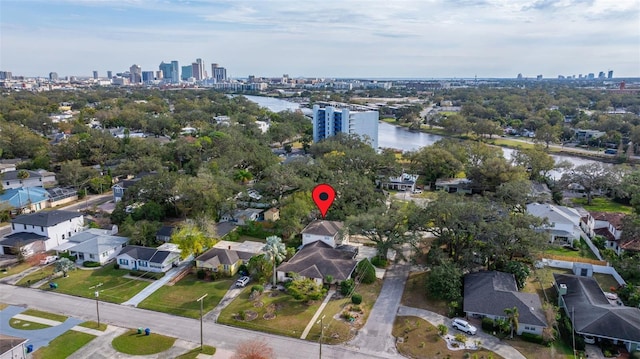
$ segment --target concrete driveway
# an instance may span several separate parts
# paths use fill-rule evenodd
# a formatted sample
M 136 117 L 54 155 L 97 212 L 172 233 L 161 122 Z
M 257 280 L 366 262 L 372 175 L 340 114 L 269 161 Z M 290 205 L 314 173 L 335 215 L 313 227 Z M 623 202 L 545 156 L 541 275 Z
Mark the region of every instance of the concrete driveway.
M 65 322 L 58 325 L 47 328 L 34 330 L 23 330 L 12 328 L 9 323 L 12 317 L 26 310 L 26 308 L 15 306 L 9 306 L 0 312 L 0 326 L 2 334 L 28 339 L 27 345 L 33 345 L 33 349 L 34 351 L 43 346 L 48 345 L 51 341 L 64 333 L 84 321 L 74 318 L 68 318 Z

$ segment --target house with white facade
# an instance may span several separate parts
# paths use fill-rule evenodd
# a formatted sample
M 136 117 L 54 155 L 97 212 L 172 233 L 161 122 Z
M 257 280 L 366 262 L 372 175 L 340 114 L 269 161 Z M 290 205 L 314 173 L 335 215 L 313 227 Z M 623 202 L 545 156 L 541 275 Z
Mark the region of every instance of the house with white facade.
M 590 212 L 590 215 L 593 219 L 593 235 L 605 237 L 605 248 L 611 249 L 619 255 L 621 254 L 623 250 L 621 246 L 620 240 L 622 232 L 622 221 L 626 214 L 620 213 L 596 212 Z
M 338 246 L 348 244 L 348 236 L 344 227 L 344 223 L 339 221 L 315 220 L 305 227 L 302 232 L 302 245 L 305 246 L 317 241 L 321 241 L 334 248 Z
M 30 253 L 32 254 L 44 251 L 48 251 L 67 242 L 71 236 L 84 230 L 84 218 L 82 214 L 77 212 L 57 210 L 47 211 L 21 215 L 13 219 L 11 223 L 11 233 L 0 241 L 0 248 L 2 248 L 3 254 L 14 254 L 24 246 L 41 241 L 41 245 L 37 245 L 38 248 L 31 248 L 36 252 Z
M 546 219 L 548 223 L 539 228 L 536 228 L 537 231 L 549 232 L 549 243 L 561 245 L 572 245 L 574 240 L 580 239 L 582 232 L 580 225 L 582 217 L 578 211 L 572 208 L 550 204 L 531 203 L 527 205 L 527 213 L 540 218 Z
M 385 189 L 401 191 L 412 191 L 412 192 L 416 190 L 416 185 L 419 175 L 403 173 L 398 176 L 390 176 L 383 179 L 378 182 L 381 188 Z
M 65 252 L 76 257 L 76 263 L 80 265 L 86 261 L 90 261 L 97 262 L 103 265 L 115 258 L 126 245 L 129 240 L 128 238 L 114 235 L 114 231 L 110 230 L 98 229 L 92 228 L 74 235 L 69 238 L 68 242 L 54 248 L 58 253 Z
M 124 247 L 116 258 L 116 263 L 123 269 L 144 271 L 161 273 L 165 273 L 180 262 L 180 251 L 170 247 L 161 247 L 155 248 L 132 245 Z
M 44 187 L 46 178 L 41 173 L 37 171 L 27 170 L 14 170 L 12 171 L 8 171 L 2 174 L 2 186 L 5 190 L 9 189 L 13 189 L 31 187 Z M 28 176 L 27 178 L 20 178 L 20 174 L 24 171 Z M 54 179 L 55 182 L 55 176 Z

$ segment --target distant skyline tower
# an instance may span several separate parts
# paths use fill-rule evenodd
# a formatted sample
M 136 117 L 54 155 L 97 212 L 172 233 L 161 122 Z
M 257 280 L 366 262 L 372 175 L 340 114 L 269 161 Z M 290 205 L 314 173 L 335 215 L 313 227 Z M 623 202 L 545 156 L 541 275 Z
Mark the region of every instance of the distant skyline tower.
M 605 77 L 605 73 L 602 71 L 600 71 L 598 75 L 599 80 L 600 79 L 604 79 Z
M 201 58 L 196 58 L 196 62 L 192 63 L 192 75 L 196 80 L 197 81 L 201 81 L 203 80 L 205 75 L 204 68 L 204 64 Z
M 226 68 L 222 67 L 215 63 L 212 63 L 211 67 L 212 71 L 211 72 L 211 76 L 215 81 L 216 82 L 223 82 L 227 80 Z
M 608 79 L 612 79 L 613 77 L 613 70 L 609 70 L 607 76 Z
M 110 79 L 113 77 L 112 72 L 113 71 L 107 71 L 107 78 Z
M 130 83 L 133 84 L 138 84 L 142 82 L 142 71 L 141 67 L 135 64 L 130 67 Z
M 96 80 L 98 79 L 98 72 L 99 71 L 95 70 L 93 72 L 93 79 Z
M 49 75 L 49 80 L 52 81 L 58 81 L 58 76 L 57 72 L 50 72 Z
M 172 74 L 171 79 L 171 83 L 179 83 L 180 78 L 179 73 L 180 68 L 177 60 L 172 60 L 171 62 Z
M 154 72 L 152 71 L 143 71 L 141 75 L 142 75 L 142 80 L 144 84 L 149 84 L 153 83 L 154 79 Z
M 313 105 L 313 138 L 314 142 L 318 142 L 324 139 L 334 136 L 339 133 L 358 135 L 363 141 L 367 141 L 376 151 L 378 147 L 378 125 L 379 115 L 378 111 L 350 111 L 346 108 L 339 109 L 329 106 L 322 108 L 318 105 Z
M 159 70 L 163 72 L 163 79 L 165 79 L 165 82 L 178 83 L 179 81 L 179 66 L 178 61 L 173 60 L 169 63 L 162 62 L 159 66 Z
M 192 73 L 193 69 L 192 65 L 188 65 L 186 66 L 182 66 L 181 69 L 181 80 L 186 81 L 190 78 L 193 77 Z
M 518 80 L 522 80 L 523 78 L 523 77 L 522 73 L 518 73 L 517 78 Z

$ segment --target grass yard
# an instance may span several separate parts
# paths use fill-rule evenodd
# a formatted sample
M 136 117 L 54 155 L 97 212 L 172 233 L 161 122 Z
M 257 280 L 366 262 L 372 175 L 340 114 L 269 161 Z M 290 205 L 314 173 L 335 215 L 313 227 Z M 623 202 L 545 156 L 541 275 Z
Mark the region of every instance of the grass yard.
M 113 263 L 96 270 L 83 270 L 77 269 L 69 272 L 69 276 L 55 279 L 55 281 L 58 285 L 58 289 L 45 289 L 86 298 L 95 299 L 94 295 L 95 289 L 90 288 L 102 284 L 99 288 L 101 301 L 116 303 L 121 303 L 127 301 L 151 283 L 147 281 L 126 278 L 123 276 L 129 273 L 127 270 L 115 270 Z
M 35 330 L 48 328 L 52 327 L 50 325 L 33 322 L 25 320 L 18 319 L 12 318 L 9 323 L 11 327 L 15 329 L 26 330 Z
M 554 268 L 550 267 L 546 267 L 539 269 L 532 269 L 531 274 L 528 278 L 525 286 L 522 291 L 529 293 L 537 293 L 543 303 L 546 297 L 551 298 L 556 296 L 556 292 L 554 288 L 554 284 L 553 273 L 572 274 L 572 271 L 567 269 Z
M 233 279 L 223 279 L 212 282 L 198 279 L 194 274 L 189 274 L 172 286 L 164 286 L 140 303 L 137 307 L 192 318 L 199 318 L 200 314 L 200 303 L 195 301 L 205 294 L 209 295 L 204 299 L 203 308 L 205 314 L 217 305 L 233 283 Z
M 351 298 L 349 297 L 338 299 L 333 299 L 328 302 L 320 316 L 324 315 L 323 324 L 325 328 L 324 332 L 323 343 L 332 344 L 342 343 L 351 340 L 359 329 L 363 327 L 379 294 L 382 287 L 383 281 L 379 279 L 371 284 L 361 284 L 357 287 L 355 292 L 362 295 L 363 299 L 362 303 L 359 305 L 363 311 L 362 315 L 353 323 L 349 323 L 340 316 L 347 306 L 351 306 Z M 321 333 L 320 324 L 313 326 L 309 332 L 306 339 L 312 341 L 318 341 Z
M 48 278 L 53 275 L 53 266 L 46 266 L 38 270 L 29 274 L 18 281 L 17 285 L 22 286 L 26 286 L 31 285 L 40 281 Z
M 396 344 L 398 351 L 405 356 L 418 359 L 456 359 L 471 358 L 498 359 L 503 357 L 495 353 L 485 349 L 475 350 L 449 350 L 444 339 L 438 335 L 438 330 L 432 325 L 421 318 L 408 316 L 399 316 L 394 323 L 392 334 L 395 337 L 402 337 L 404 342 Z
M 51 341 L 48 346 L 42 347 L 33 353 L 33 359 L 63 359 L 68 357 L 72 354 L 95 338 L 95 336 L 80 332 L 70 330 Z
M 539 344 L 527 342 L 516 337 L 513 339 L 503 339 L 507 343 L 512 346 L 521 353 L 528 359 L 573 359 L 573 353 L 572 348 L 567 345 L 560 339 L 553 342 L 551 346 L 547 346 Z
M 177 357 L 175 358 L 178 359 L 196 359 L 197 355 L 203 353 L 201 354 L 211 355 L 215 354 L 217 348 L 205 345 L 204 345 L 201 352 L 200 347 L 200 346 L 188 352 Z
M 1 272 L 2 277 L 3 276 L 8 276 L 20 273 L 30 268 L 35 265 L 35 264 L 25 261 L 23 262 L 18 264 L 14 266 L 6 268 L 8 270 Z
M 117 337 L 111 342 L 114 349 L 122 353 L 133 355 L 145 355 L 156 354 L 170 349 L 173 345 L 176 339 L 171 337 L 161 335 L 153 333 L 147 336 L 145 333 L 139 334 L 136 329 L 133 329 Z
M 605 197 L 593 197 L 591 205 L 587 205 L 587 198 L 573 198 L 572 201 L 576 205 L 584 207 L 587 211 L 606 212 L 632 214 L 634 209 L 630 206 L 624 205 L 613 201 Z
M 487 143 L 494 145 L 503 147 L 507 147 L 515 149 L 530 149 L 535 147 L 534 143 L 520 141 L 501 137 L 497 137 L 499 138 L 486 139 Z
M 615 289 L 619 288 L 619 283 L 616 281 L 614 277 L 608 274 L 602 273 L 594 273 L 593 276 L 595 278 L 599 285 L 601 289 L 605 292 L 611 292 L 613 287 Z
M 32 309 L 28 309 L 19 314 L 32 316 L 51 320 L 62 322 L 66 321 L 68 318 L 67 316 L 46 312 L 41 311 Z
M 250 290 L 245 290 L 222 311 L 218 319 L 218 323 L 259 331 L 299 338 L 305 328 L 320 305 L 321 301 L 316 301 L 309 304 L 294 299 L 289 295 L 283 292 L 276 291 L 277 296 L 270 296 L 270 292 L 266 292 L 261 295 L 256 302 L 260 302 L 259 306 L 255 306 L 255 302 L 250 300 Z M 234 317 L 241 312 L 247 313 L 249 310 L 257 313 L 257 318 L 249 321 L 237 320 Z M 271 319 L 264 319 L 263 315 L 268 313 L 271 308 L 275 308 L 275 318 Z
M 543 252 L 543 257 L 545 253 L 546 254 L 550 254 L 555 256 L 577 258 L 585 258 L 594 260 L 598 260 L 594 253 L 590 250 L 586 244 L 584 244 L 576 251 L 559 246 L 551 246 Z
M 401 301 L 401 305 L 429 310 L 448 317 L 448 303 L 443 300 L 432 298 L 427 291 L 426 286 L 426 281 L 430 272 L 411 272 L 406 283 Z
M 98 323 L 94 321 L 88 321 L 80 324 L 79 325 L 79 326 L 91 329 L 93 329 L 101 331 L 105 331 L 107 328 L 107 324 L 103 323 L 100 323 L 99 327 L 98 324 Z

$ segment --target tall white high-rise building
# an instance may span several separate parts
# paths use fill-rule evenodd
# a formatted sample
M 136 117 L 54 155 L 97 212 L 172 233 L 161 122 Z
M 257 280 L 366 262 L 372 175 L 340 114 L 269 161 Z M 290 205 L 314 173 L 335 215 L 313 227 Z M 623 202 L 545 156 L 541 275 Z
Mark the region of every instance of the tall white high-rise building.
M 313 141 L 317 142 L 323 139 L 334 136 L 339 133 L 357 135 L 364 141 L 377 150 L 378 146 L 378 125 L 379 115 L 378 111 L 351 111 L 345 108 L 339 109 L 329 106 L 322 108 L 318 105 L 314 105 L 313 110 Z

